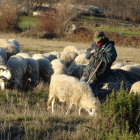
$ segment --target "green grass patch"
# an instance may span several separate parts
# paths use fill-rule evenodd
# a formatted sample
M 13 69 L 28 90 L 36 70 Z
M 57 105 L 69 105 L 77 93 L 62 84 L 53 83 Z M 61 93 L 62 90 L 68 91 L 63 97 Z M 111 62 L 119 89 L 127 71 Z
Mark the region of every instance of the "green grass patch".
M 31 15 L 27 16 L 21 16 L 20 19 L 19 27 L 23 29 L 26 28 L 31 28 L 36 27 L 36 26 L 38 22 L 38 18 Z
M 123 28 L 119 27 L 111 27 L 107 26 L 109 27 L 105 26 L 101 27 L 97 27 L 85 26 L 85 28 L 87 28 L 89 30 L 94 31 L 99 30 L 100 31 L 104 31 L 117 33 L 127 36 L 140 36 L 140 31 L 133 31 L 127 30 Z

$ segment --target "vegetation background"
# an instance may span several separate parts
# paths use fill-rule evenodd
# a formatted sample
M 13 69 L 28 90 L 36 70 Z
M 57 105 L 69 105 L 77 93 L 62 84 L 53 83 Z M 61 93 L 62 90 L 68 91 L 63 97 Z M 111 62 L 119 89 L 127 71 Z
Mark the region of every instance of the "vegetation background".
M 82 49 L 86 49 L 92 41 L 93 34 L 97 30 L 102 30 L 108 35 L 110 39 L 115 41 L 118 54 L 117 62 L 132 63 L 140 63 L 140 24 L 139 26 L 140 18 L 140 0 L 131 1 L 133 0 L 52 0 L 0 0 L 0 38 L 13 38 L 19 41 L 21 45 L 21 52 L 38 53 L 43 53 L 57 50 L 62 51 L 65 46 L 72 45 L 78 46 Z M 0 140 L 14 140 L 18 139 L 25 140 L 47 139 L 52 140 L 62 139 L 69 140 L 87 140 L 91 139 L 102 140 L 136 140 L 140 139 L 140 97 L 134 93 L 130 93 L 122 89 L 118 92 L 110 94 L 107 99 L 106 102 L 101 105 L 99 111 L 97 118 L 90 117 L 83 110 L 82 116 L 78 116 L 77 109 L 73 109 L 70 115 L 65 116 L 65 112 L 67 107 L 63 104 L 57 103 L 56 107 L 56 112 L 53 114 L 46 110 L 46 103 L 49 91 L 49 86 L 42 82 L 38 87 L 31 91 L 23 92 L 25 91 L 12 91 L 10 90 L 0 91 Z M 94 5 L 101 8 L 105 11 L 101 14 L 99 13 L 91 13 L 87 9 Z M 42 14 L 36 16 L 32 16 L 34 11 Z M 74 24 L 75 30 L 71 30 Z

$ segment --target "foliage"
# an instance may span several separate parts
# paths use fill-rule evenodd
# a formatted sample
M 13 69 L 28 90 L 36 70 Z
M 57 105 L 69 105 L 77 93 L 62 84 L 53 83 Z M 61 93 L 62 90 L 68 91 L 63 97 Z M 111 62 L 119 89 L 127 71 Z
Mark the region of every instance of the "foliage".
M 16 7 L 12 6 L 14 5 L 7 5 L 9 4 L 5 5 L 1 8 L 2 14 L 0 17 L 0 30 L 3 31 L 13 31 L 18 29 L 19 17 L 17 15 L 17 11 Z
M 71 1 L 67 0 L 61 0 L 59 5 L 54 9 L 53 8 L 49 11 L 45 13 L 44 11 L 44 13 L 40 18 L 40 22 L 38 26 L 38 29 L 41 30 L 46 31 L 46 34 L 50 36 L 55 36 L 60 37 L 65 36 L 71 27 L 72 24 L 71 21 L 79 12 L 75 7 L 77 6 L 72 7 L 71 5 L 74 0 Z
M 34 17 L 30 15 L 26 16 L 21 16 L 20 18 L 19 27 L 24 30 L 27 29 L 33 28 L 37 26 L 38 20 L 38 18 L 36 17 Z
M 120 129 L 121 130 L 126 129 L 128 127 L 129 132 L 132 132 L 130 131 L 137 133 L 139 132 L 140 124 L 140 98 L 139 96 L 132 93 L 127 92 L 129 91 L 120 90 L 119 92 L 111 94 L 106 101 L 101 107 L 101 113 L 108 121 L 111 120 L 112 120 L 112 125 L 117 125 Z

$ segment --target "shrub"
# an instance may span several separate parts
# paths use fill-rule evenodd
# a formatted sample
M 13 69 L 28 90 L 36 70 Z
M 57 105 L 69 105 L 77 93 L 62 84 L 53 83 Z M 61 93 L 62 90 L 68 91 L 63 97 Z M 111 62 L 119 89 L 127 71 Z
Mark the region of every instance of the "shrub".
M 107 100 L 101 107 L 101 112 L 102 116 L 103 116 L 109 121 L 111 121 L 112 125 L 112 126 L 117 125 L 119 127 L 120 131 L 127 128 L 129 129 L 129 132 L 133 132 L 138 133 L 140 126 L 140 98 L 139 96 L 132 93 L 127 92 L 129 91 L 120 90 L 119 92 L 111 94 L 107 99 Z
M 11 5 L 5 5 L 1 7 L 2 15 L 1 13 L 0 20 L 0 30 L 3 31 L 12 31 L 18 28 L 18 25 L 19 19 L 17 15 L 17 11 L 16 7 L 15 7 Z
M 45 31 L 47 35 L 55 35 L 56 33 L 57 26 L 58 20 L 58 16 L 56 12 L 52 11 L 50 12 L 45 14 L 41 16 L 40 17 L 40 21 L 38 27 L 37 25 L 37 29 L 41 31 Z
M 70 1 L 68 0 L 61 0 L 59 5 L 54 9 L 52 9 L 43 14 L 40 18 L 40 23 L 38 27 L 39 31 L 40 30 L 46 31 L 46 34 L 52 35 L 54 36 L 61 37 L 66 35 L 68 31 L 71 26 L 71 22 L 72 20 L 79 12 L 76 8 L 71 6 L 73 1 L 75 0 Z

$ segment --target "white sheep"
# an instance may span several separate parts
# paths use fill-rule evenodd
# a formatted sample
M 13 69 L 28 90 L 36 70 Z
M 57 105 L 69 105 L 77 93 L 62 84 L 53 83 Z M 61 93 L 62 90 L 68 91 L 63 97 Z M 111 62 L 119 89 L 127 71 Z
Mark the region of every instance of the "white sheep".
M 29 80 L 32 87 L 36 86 L 39 82 L 39 65 L 37 60 L 32 59 L 32 56 L 28 53 L 20 53 L 16 54 L 16 55 L 24 58 L 27 62 L 27 64 L 26 77 L 25 81 L 28 86 L 29 84 Z
M 76 57 L 77 57 L 77 53 L 70 51 L 72 52 L 61 52 L 61 54 L 59 58 L 61 60 L 65 62 L 67 67 L 68 66 L 69 66 Z
M 7 66 L 10 68 L 12 76 L 12 81 L 13 79 L 14 87 L 12 88 L 17 89 L 21 86 L 22 86 L 24 77 L 27 69 L 27 61 L 23 58 L 19 56 L 14 55 L 12 56 L 11 56 L 7 62 Z
M 59 59 L 56 59 L 51 62 L 52 66 L 52 67 L 54 74 L 69 74 L 69 72 L 65 64 L 66 63 L 62 63 L 64 62 Z
M 66 46 L 63 50 L 63 52 L 70 52 L 71 51 L 77 53 L 79 55 L 84 53 L 84 51 L 79 48 L 75 46 Z
M 69 66 L 75 58 L 77 55 L 77 53 L 73 52 L 60 52 L 54 51 L 56 52 L 51 52 L 47 54 L 43 54 L 47 57 L 48 57 L 48 59 L 52 61 L 52 60 L 57 59 L 59 59 L 65 62 L 66 65 Z
M 66 75 L 67 73 L 65 69 L 64 64 L 58 59 L 55 60 L 53 60 L 51 64 L 54 71 L 54 73 L 51 77 L 50 90 L 48 101 L 48 107 L 49 109 L 51 105 L 52 111 L 53 113 L 54 111 L 54 103 L 56 98 L 58 98 L 60 102 L 66 102 L 70 104 L 69 108 L 66 114 L 69 112 L 73 104 L 77 105 L 79 108 L 79 116 L 81 113 L 81 109 L 83 108 L 91 115 L 95 115 L 98 107 L 98 101 L 94 96 L 91 89 L 88 84 L 85 83 L 80 81 L 76 78 L 71 76 Z
M 131 92 L 133 92 L 138 94 L 139 96 L 140 94 L 140 81 L 138 81 L 134 83 L 131 87 L 130 93 Z
M 12 55 L 16 54 L 20 52 L 20 46 L 19 42 L 14 39 L 0 39 L 0 47 L 2 48 L 7 52 L 8 58 Z
M 39 66 L 38 61 L 31 58 L 25 58 L 25 59 L 27 62 L 27 68 L 25 76 L 26 74 L 26 81 L 25 82 L 30 80 L 31 86 L 33 86 L 33 87 L 37 85 L 38 85 L 39 81 L 39 77 L 40 79 L 39 74 Z
M 50 78 L 53 72 L 51 64 L 48 58 L 41 54 L 34 54 L 32 57 L 33 59 L 38 61 L 39 66 L 39 70 L 40 78 L 44 81 L 49 82 L 50 80 Z
M 15 54 L 24 58 L 32 58 L 32 56 L 28 53 L 20 53 L 22 52 Z
M 0 86 L 3 91 L 5 88 L 5 86 L 8 80 L 10 80 L 12 76 L 11 75 L 10 69 L 5 65 L 0 65 Z
M 130 65 L 126 65 L 120 68 L 121 69 L 128 72 L 133 74 L 134 75 L 140 78 L 140 64 L 132 64 Z
M 66 114 L 69 112 L 73 105 L 75 105 L 79 107 L 79 116 L 81 113 L 81 109 L 85 109 L 89 114 L 89 115 L 93 116 L 96 115 L 98 107 L 99 102 L 98 101 L 94 96 L 91 89 L 88 84 L 85 83 L 80 81 L 76 78 L 63 74 L 53 74 L 51 78 L 50 89 L 49 96 L 47 104 L 48 106 L 48 110 L 51 106 L 52 112 L 53 114 L 54 110 L 54 105 L 55 99 L 59 99 L 60 102 L 65 102 L 69 104 L 69 107 Z

